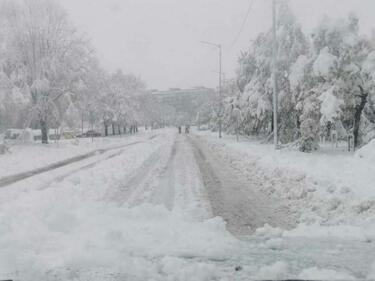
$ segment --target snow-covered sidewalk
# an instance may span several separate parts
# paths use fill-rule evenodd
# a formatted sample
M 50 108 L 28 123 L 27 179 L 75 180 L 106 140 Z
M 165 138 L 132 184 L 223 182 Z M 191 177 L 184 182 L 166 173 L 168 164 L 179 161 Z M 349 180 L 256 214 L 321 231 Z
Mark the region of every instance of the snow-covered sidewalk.
M 331 153 L 327 152 L 319 152 L 307 154 L 296 151 L 286 150 L 275 151 L 271 145 L 262 144 L 243 138 L 237 143 L 234 136 L 225 136 L 219 140 L 216 133 L 195 131 L 201 140 L 208 144 L 212 152 L 227 160 L 236 169 L 247 177 L 249 181 L 256 181 L 258 184 L 257 188 L 263 192 L 284 201 L 298 218 L 298 228 L 292 231 L 287 235 L 298 236 L 332 237 L 351 238 L 375 241 L 375 165 L 371 162 L 371 158 L 363 157 L 360 153 L 354 154 L 337 151 Z
M 85 138 L 73 140 L 64 140 L 57 143 L 51 143 L 47 145 L 38 143 L 32 144 L 22 144 L 12 145 L 9 153 L 0 156 L 0 178 L 22 173 L 48 166 L 68 159 L 83 155 L 103 149 L 107 149 L 120 146 L 132 142 L 144 139 L 148 136 L 156 135 L 157 131 L 143 131 L 136 135 L 126 135 L 103 138 L 105 137 L 95 138 L 92 142 L 91 138 Z

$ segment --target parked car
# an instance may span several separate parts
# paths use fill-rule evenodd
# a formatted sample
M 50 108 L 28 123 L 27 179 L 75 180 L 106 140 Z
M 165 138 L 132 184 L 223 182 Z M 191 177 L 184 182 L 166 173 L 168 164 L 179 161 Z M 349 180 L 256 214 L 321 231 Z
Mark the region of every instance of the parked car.
M 60 139 L 60 135 L 56 129 L 49 129 L 48 134 L 49 141 L 50 140 L 58 140 Z M 42 137 L 41 130 L 39 129 L 35 130 L 33 130 L 33 134 L 35 142 L 36 141 L 41 141 Z
M 70 139 L 74 139 L 76 134 L 75 133 L 74 131 L 64 131 L 62 134 L 63 139 L 67 140 Z
M 102 136 L 102 134 L 93 130 L 90 130 L 88 131 L 83 134 L 77 136 L 77 137 L 84 138 L 100 137 Z
M 4 135 L 4 139 L 7 140 L 15 140 L 21 135 L 23 130 L 21 129 L 10 129 L 6 130 L 6 131 Z

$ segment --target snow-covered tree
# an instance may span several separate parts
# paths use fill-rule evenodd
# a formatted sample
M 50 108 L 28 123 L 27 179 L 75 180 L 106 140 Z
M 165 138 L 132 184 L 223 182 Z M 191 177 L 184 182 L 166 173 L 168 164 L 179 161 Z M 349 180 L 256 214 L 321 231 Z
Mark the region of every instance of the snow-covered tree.
M 73 84 L 84 71 L 84 67 L 88 57 L 89 49 L 87 44 L 71 25 L 65 12 L 56 1 L 44 0 L 7 1 L 4 6 L 10 37 L 7 48 L 10 57 L 9 61 L 14 66 L 13 70 L 23 86 L 29 89 L 34 116 L 38 119 L 42 134 L 42 143 L 48 143 L 48 136 L 49 118 L 58 105 L 59 98 L 69 92 L 74 92 L 71 88 Z
M 244 133 L 263 134 L 267 134 L 273 131 L 272 124 L 272 95 L 273 91 L 271 78 L 272 56 L 272 32 L 268 31 L 259 35 L 253 43 L 250 50 L 242 54 L 239 61 L 238 82 L 240 90 L 243 89 L 240 101 L 240 105 L 243 115 L 243 121 L 242 125 Z M 309 50 L 309 45 L 301 27 L 290 10 L 288 6 L 287 2 L 280 2 L 278 13 L 277 31 L 278 45 L 278 61 L 277 68 L 279 96 L 280 120 L 280 132 L 282 141 L 287 142 L 293 140 L 297 126 L 298 115 L 295 109 L 297 101 L 292 94 L 291 85 L 289 78 L 293 71 L 292 67 L 299 58 L 303 55 L 307 55 Z
M 374 129 L 375 116 L 374 107 L 375 55 L 373 51 L 375 47 L 374 41 L 359 33 L 359 19 L 351 14 L 346 18 L 333 21 L 326 17 L 320 22 L 311 35 L 305 35 L 288 6 L 287 1 L 279 2 L 277 29 L 278 50 L 277 71 L 279 99 L 279 125 L 280 139 L 284 143 L 299 139 L 301 151 L 309 151 L 315 149 L 318 145 L 317 135 L 321 134 L 328 138 L 332 128 L 340 131 L 341 138 L 345 138 L 348 132 L 353 132 L 355 147 L 359 146 L 364 136 L 368 139 Z M 241 94 L 238 102 L 234 97 L 226 99 L 227 119 L 226 127 L 230 132 L 233 125 L 230 116 L 230 110 L 237 106 L 241 109 L 242 115 L 241 131 L 246 134 L 267 135 L 273 131 L 272 125 L 272 95 L 273 91 L 271 82 L 272 50 L 272 35 L 270 31 L 258 35 L 248 50 L 240 54 L 237 72 L 237 85 Z
M 343 124 L 347 131 L 353 131 L 355 148 L 359 146 L 361 141 L 360 139 L 361 135 L 359 130 L 361 123 L 361 118 L 366 105 L 368 96 L 373 86 L 373 81 L 370 77 L 368 72 L 363 66 L 368 63 L 368 58 L 372 48 L 369 39 L 363 36 L 359 32 L 359 19 L 353 15 L 349 15 L 347 19 L 342 19 L 334 21 L 324 19 L 313 34 L 313 49 L 316 56 L 313 69 L 313 73 L 316 78 L 316 86 L 322 89 L 320 98 L 322 102 L 321 109 L 321 114 L 324 116 L 322 122 Z

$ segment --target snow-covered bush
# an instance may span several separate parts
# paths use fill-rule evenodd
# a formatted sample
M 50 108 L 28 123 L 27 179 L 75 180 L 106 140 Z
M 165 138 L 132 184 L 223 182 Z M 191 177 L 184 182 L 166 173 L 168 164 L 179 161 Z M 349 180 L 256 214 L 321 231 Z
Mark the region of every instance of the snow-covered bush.
M 28 128 L 24 130 L 23 130 L 19 137 L 18 136 L 18 141 L 25 144 L 32 143 L 34 142 L 34 135 L 32 129 Z

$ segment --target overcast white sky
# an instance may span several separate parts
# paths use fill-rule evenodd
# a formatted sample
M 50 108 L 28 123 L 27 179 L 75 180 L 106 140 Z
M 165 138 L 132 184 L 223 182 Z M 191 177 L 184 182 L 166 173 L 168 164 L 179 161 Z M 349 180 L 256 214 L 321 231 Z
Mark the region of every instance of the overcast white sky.
M 256 0 L 252 11 L 241 36 L 237 43 L 233 46 L 233 41 L 239 30 L 246 13 L 250 0 L 62 0 L 61 2 L 67 9 L 72 19 L 79 29 L 87 33 L 97 51 L 103 65 L 109 72 L 120 68 L 125 72 L 132 72 L 141 76 L 147 83 L 149 88 L 166 89 L 172 87 L 178 87 L 183 88 L 202 85 L 212 87 L 217 86 L 217 81 L 218 55 L 216 49 L 200 44 L 201 39 L 223 44 L 224 70 L 228 77 L 233 76 L 239 51 L 249 46 L 249 42 L 259 32 L 269 28 L 271 24 L 271 0 Z M 352 10 L 360 17 L 364 32 L 369 32 L 375 25 L 375 0 L 291 0 L 291 5 L 303 26 L 309 31 L 319 20 L 325 14 L 334 17 L 346 16 Z

